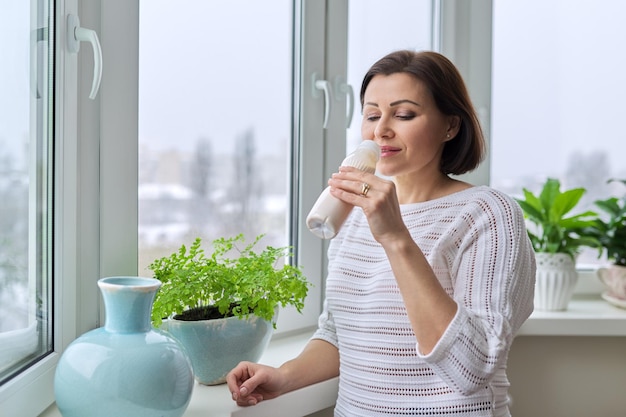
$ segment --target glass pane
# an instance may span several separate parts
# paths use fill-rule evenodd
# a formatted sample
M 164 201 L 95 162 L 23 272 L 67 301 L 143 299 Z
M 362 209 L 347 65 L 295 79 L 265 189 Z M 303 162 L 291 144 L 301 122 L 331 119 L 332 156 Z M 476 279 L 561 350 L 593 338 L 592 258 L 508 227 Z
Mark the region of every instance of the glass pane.
M 44 1 L 31 3 L 16 0 L 3 4 L 0 16 L 0 49 L 4 58 L 10 59 L 11 65 L 0 65 L 0 202 L 0 307 L 0 383 L 7 380 L 51 350 L 52 336 L 51 309 L 51 245 L 52 239 L 50 215 L 52 211 L 51 199 L 52 171 L 52 80 L 53 44 L 49 3 Z
M 495 0 L 494 5 L 493 48 L 493 99 L 491 161 L 491 181 L 493 186 L 514 195 L 520 195 L 523 186 L 537 193 L 547 177 L 559 178 L 563 188 L 584 187 L 588 189 L 579 210 L 590 208 L 594 200 L 603 199 L 611 195 L 622 196 L 626 189 L 619 184 L 606 185 L 608 178 L 626 179 L 626 166 L 621 157 L 626 151 L 626 142 L 615 122 L 622 119 L 626 106 L 622 98 L 626 95 L 626 55 L 622 52 L 626 31 L 623 20 L 626 15 L 626 3 L 618 0 L 606 1 L 581 0 L 574 4 L 565 1 L 547 2 L 540 0 Z M 596 251 L 589 251 L 579 258 L 579 263 L 601 263 Z
M 246 0 L 189 0 L 180 4 L 162 0 L 148 0 L 140 3 L 139 185 L 139 274 L 152 274 L 146 267 L 156 258 L 168 255 L 184 243 L 188 245 L 198 236 L 208 245 L 214 238 L 243 233 L 249 240 L 261 233 L 268 234 L 261 244 L 279 246 L 288 245 L 290 158 L 292 134 L 292 5 L 290 0 L 270 1 Z
M 352 150 L 361 140 L 361 125 L 359 93 L 362 80 L 366 72 L 375 61 L 392 51 L 400 49 L 427 50 L 432 49 L 432 0 L 351 0 L 349 4 L 348 31 L 348 83 L 353 87 L 355 100 L 353 119 L 347 134 L 347 149 Z

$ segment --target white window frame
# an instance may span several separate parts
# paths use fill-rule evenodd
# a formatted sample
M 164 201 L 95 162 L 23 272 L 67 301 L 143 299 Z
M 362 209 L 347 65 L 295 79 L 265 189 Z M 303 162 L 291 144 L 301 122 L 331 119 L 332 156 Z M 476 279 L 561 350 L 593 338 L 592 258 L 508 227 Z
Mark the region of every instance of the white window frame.
M 491 111 L 492 17 L 492 0 L 433 0 L 433 9 L 438 11 L 434 25 L 435 49 L 445 55 L 456 65 L 463 77 L 480 120 L 488 150 L 491 142 L 491 123 L 490 119 Z M 487 159 L 474 171 L 460 177 L 464 180 L 479 185 L 488 185 L 490 181 L 490 157 L 487 153 Z
M 53 313 L 54 351 L 8 382 L 0 387 L 0 408 L 4 414 L 17 417 L 38 415 L 54 401 L 53 384 L 55 368 L 62 350 L 76 337 L 79 326 L 77 317 L 82 317 L 76 313 L 78 280 L 80 274 L 77 252 L 79 208 L 78 203 L 79 190 L 77 181 L 79 166 L 77 135 L 77 58 L 67 52 L 65 34 L 66 23 L 64 17 L 69 13 L 77 13 L 77 2 L 61 1 L 55 5 L 55 94 L 54 147 L 55 169 L 54 218 L 53 263 L 55 301 Z M 85 322 L 82 327 L 89 326 Z

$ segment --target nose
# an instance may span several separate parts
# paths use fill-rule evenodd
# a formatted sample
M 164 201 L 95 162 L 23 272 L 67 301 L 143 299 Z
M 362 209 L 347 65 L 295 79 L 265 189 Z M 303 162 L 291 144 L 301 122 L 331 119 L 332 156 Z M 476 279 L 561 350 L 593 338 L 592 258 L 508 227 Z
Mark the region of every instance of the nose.
M 393 136 L 393 131 L 387 119 L 382 116 L 378 121 L 375 127 L 374 134 L 376 138 L 387 139 Z

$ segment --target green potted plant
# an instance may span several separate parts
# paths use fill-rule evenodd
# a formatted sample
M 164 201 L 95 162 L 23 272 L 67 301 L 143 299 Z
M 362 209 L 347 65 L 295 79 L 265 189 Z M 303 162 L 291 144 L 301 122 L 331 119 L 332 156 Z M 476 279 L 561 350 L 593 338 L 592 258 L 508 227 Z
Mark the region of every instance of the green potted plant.
M 299 312 L 303 309 L 309 285 L 300 268 L 285 261 L 293 255 L 288 247 L 276 248 L 269 246 L 258 252 L 253 249 L 265 235 L 260 235 L 251 243 L 240 249 L 245 237 L 241 234 L 231 238 L 219 238 L 212 242 L 212 253 L 207 256 L 202 247 L 201 238 L 197 238 L 189 248 L 182 244 L 177 252 L 154 261 L 149 267 L 162 285 L 154 300 L 152 311 L 152 320 L 155 327 L 162 327 L 169 332 L 185 346 L 189 354 L 196 379 L 201 383 L 211 385 L 223 383 L 227 372 L 242 360 L 257 361 L 267 346 L 276 322 L 278 308 L 292 306 Z
M 589 231 L 600 241 L 600 256 L 605 253 L 607 259 L 611 264 L 607 267 L 602 267 L 597 270 L 598 277 L 607 287 L 608 291 L 602 295 L 608 301 L 621 307 L 626 306 L 626 196 L 619 198 L 613 196 L 603 200 L 597 200 L 593 203 L 602 211 L 605 216 L 600 215 Z M 619 181 L 626 185 L 626 180 L 610 179 L 608 183 Z
M 528 222 L 528 234 L 536 254 L 537 266 L 535 293 L 535 308 L 539 310 L 562 310 L 566 309 L 578 279 L 575 263 L 576 257 L 583 247 L 599 248 L 599 240 L 588 230 L 596 222 L 597 214 L 592 211 L 586 211 L 579 214 L 569 215 L 578 204 L 586 191 L 583 187 L 561 191 L 560 180 L 548 178 L 544 184 L 540 193 L 536 195 L 527 189 L 523 189 L 524 199 L 516 199 L 520 205 Z

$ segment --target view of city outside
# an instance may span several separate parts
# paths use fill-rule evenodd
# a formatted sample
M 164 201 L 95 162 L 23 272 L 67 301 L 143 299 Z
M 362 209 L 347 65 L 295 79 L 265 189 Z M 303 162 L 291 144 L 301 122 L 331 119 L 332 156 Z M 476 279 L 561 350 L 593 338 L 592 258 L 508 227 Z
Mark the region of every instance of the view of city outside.
M 165 0 L 150 0 L 140 2 L 139 181 L 139 274 L 152 275 L 147 266 L 157 258 L 170 255 L 183 244 L 189 246 L 196 237 L 202 237 L 206 252 L 215 238 L 234 236 L 242 232 L 249 243 L 260 233 L 267 234 L 257 249 L 267 246 L 282 247 L 288 244 L 289 201 L 292 113 L 292 2 L 288 0 L 265 2 L 253 0 L 221 1 L 189 0 L 183 7 Z M 185 32 L 184 40 L 172 34 Z
M 50 151 L 52 142 L 51 127 L 52 76 L 50 71 L 52 59 L 52 43 L 48 33 L 48 5 L 44 0 L 34 8 L 30 2 L 3 2 L 0 17 L 0 54 L 5 65 L 0 65 L 0 383 L 49 350 L 52 342 L 50 305 L 51 283 L 49 250 L 52 235 L 49 228 L 50 196 L 48 185 L 52 178 Z
M 622 157 L 626 148 L 626 135 L 615 123 L 623 118 L 626 89 L 626 52 L 623 47 L 626 31 L 622 23 L 626 13 L 626 3 L 619 0 L 581 0 L 574 3 L 564 0 L 546 2 L 542 0 L 495 0 L 493 18 L 492 128 L 491 147 L 491 185 L 514 196 L 521 196 L 523 186 L 537 193 L 548 177 L 560 179 L 563 190 L 581 186 L 587 190 L 577 210 L 596 209 L 592 202 L 612 195 L 623 196 L 626 189 L 621 183 L 606 184 L 609 178 L 626 179 L 626 166 Z M 601 263 L 596 250 L 587 250 L 578 259 L 579 265 Z
M 26 328 L 29 324 L 29 314 L 33 314 L 29 302 L 29 274 L 35 266 L 29 264 L 29 218 L 30 214 L 29 195 L 32 186 L 30 173 L 31 152 L 36 152 L 30 138 L 35 133 L 31 131 L 31 70 L 30 44 L 31 28 L 31 7 L 29 2 L 10 2 L 2 6 L 4 10 L 0 16 L 0 49 L 3 57 L 11 57 L 12 65 L 0 65 L 0 333 Z

